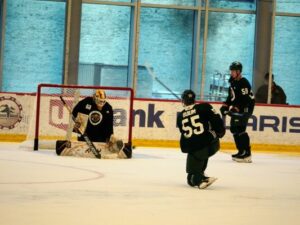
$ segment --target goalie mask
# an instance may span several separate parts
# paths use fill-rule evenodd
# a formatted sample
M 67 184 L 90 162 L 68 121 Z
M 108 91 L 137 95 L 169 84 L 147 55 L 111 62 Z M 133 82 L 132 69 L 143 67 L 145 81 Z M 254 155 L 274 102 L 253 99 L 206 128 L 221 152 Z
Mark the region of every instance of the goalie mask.
M 95 102 L 97 106 L 103 107 L 106 102 L 106 94 L 104 90 L 102 90 L 98 89 L 98 91 L 97 89 L 93 97 Z

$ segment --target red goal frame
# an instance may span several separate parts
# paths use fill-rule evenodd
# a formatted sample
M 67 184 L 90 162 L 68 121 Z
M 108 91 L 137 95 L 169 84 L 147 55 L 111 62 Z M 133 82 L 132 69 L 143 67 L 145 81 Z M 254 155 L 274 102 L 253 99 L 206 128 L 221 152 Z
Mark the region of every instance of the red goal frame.
M 129 115 L 128 136 L 128 142 L 131 146 L 132 142 L 132 136 L 133 116 L 133 106 L 134 92 L 132 88 L 124 87 L 120 87 L 100 86 L 94 86 L 76 85 L 72 85 L 52 84 L 46 84 L 42 83 L 44 84 L 39 84 L 37 89 L 36 116 L 35 124 L 34 145 L 34 151 L 38 150 L 39 142 L 39 138 L 40 118 L 41 94 L 42 88 L 48 87 L 59 88 L 74 88 L 87 89 L 99 89 L 113 91 L 113 90 L 120 91 L 125 91 L 130 93 L 130 97 L 128 98 L 130 103 L 129 108 Z

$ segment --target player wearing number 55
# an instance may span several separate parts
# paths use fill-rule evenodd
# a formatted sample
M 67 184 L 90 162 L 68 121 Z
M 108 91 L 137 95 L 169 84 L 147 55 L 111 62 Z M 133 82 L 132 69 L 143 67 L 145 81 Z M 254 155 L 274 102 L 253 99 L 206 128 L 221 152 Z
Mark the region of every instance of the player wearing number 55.
M 181 97 L 184 109 L 178 116 L 177 121 L 177 125 L 181 133 L 180 142 L 181 151 L 187 154 L 186 164 L 187 182 L 190 186 L 202 189 L 206 188 L 214 182 L 217 179 L 213 177 L 207 177 L 204 173 L 208 164 L 208 159 L 218 151 L 220 147 L 219 138 L 222 138 L 225 134 L 225 129 L 223 121 L 220 115 L 213 108 L 210 104 L 207 103 L 195 104 L 195 93 L 191 90 L 185 90 Z

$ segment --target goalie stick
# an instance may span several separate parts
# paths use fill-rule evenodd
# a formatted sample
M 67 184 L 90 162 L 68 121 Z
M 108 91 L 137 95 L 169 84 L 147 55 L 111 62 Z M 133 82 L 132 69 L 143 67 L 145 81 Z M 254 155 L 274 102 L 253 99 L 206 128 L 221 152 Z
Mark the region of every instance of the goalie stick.
M 98 150 L 97 149 L 93 143 L 86 134 L 85 131 L 83 134 L 83 132 L 79 130 L 79 132 L 82 136 L 92 152 L 95 156 L 95 157 L 100 159 L 101 157 L 101 150 L 102 149 Z M 75 119 L 71 111 L 71 110 L 66 103 L 62 96 L 60 96 L 60 98 L 63 103 L 63 104 L 72 116 L 72 119 L 75 123 Z

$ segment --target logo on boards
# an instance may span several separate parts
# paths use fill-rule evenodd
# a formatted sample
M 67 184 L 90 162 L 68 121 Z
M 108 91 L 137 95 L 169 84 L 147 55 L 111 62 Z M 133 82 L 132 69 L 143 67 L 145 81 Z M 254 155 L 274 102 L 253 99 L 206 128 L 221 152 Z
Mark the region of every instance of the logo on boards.
M 3 96 L 1 97 L 0 98 L 0 129 L 8 128 L 9 129 L 13 129 L 17 123 L 19 123 L 22 119 L 22 114 L 21 116 L 22 109 L 22 105 L 18 103 L 16 99 L 14 97 L 8 96 Z

